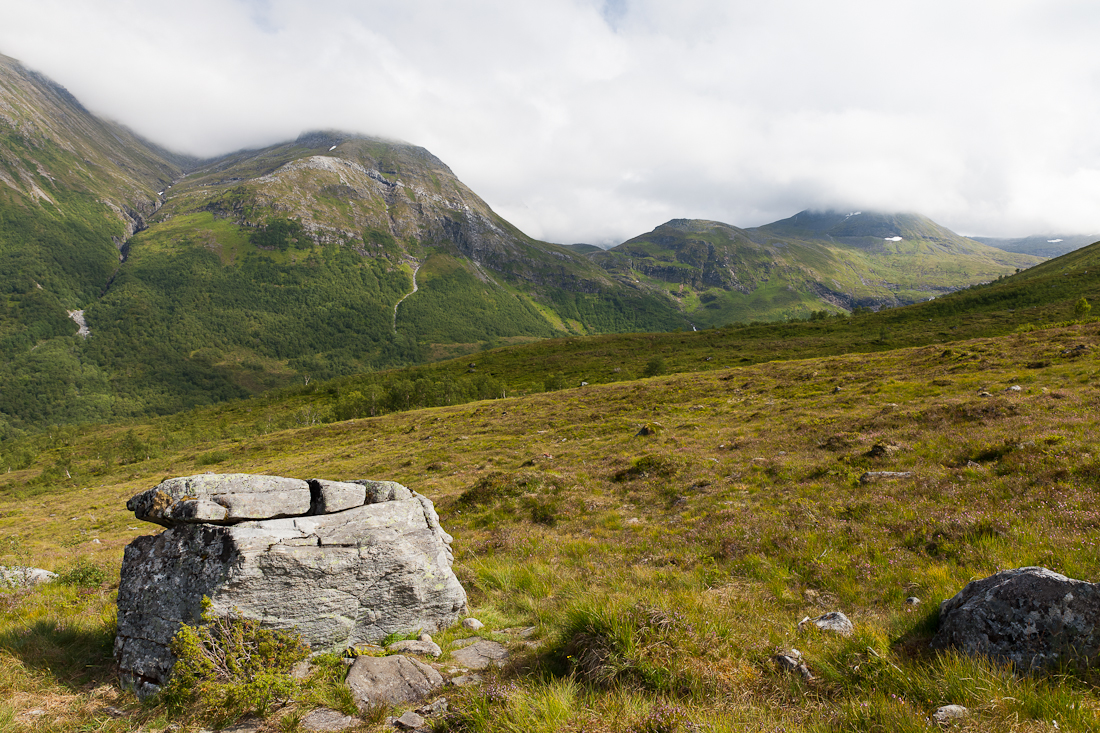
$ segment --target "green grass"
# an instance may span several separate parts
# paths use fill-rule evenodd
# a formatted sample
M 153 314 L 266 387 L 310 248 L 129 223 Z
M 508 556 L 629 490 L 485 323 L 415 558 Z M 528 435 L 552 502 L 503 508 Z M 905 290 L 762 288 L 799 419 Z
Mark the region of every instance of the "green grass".
M 516 661 L 479 690 L 453 691 L 449 730 L 689 730 L 688 723 L 724 730 L 784 728 L 793 731 L 917 730 L 938 705 L 957 702 L 974 710 L 969 729 L 1040 729 L 1095 730 L 1098 702 L 1090 673 L 1015 676 L 993 664 L 929 651 L 937 604 L 975 577 L 1032 563 L 1092 581 L 1100 556 L 1094 543 L 1100 388 L 1097 326 L 1091 323 L 942 345 L 762 363 L 318 424 L 302 414 L 313 394 L 239 405 L 127 428 L 64 430 L 23 468 L 0 476 L 0 529 L 32 564 L 62 570 L 81 556 L 94 565 L 117 568 L 125 542 L 146 530 L 124 512 L 124 499 L 168 476 L 202 472 L 213 454 L 218 471 L 397 480 L 433 498 L 455 543 L 456 568 L 487 636 L 504 627 L 536 625 L 541 646 L 516 649 Z M 0 672 L 13 721 L 26 722 L 26 710 L 46 707 L 45 730 L 88 719 L 96 703 L 73 663 L 50 657 L 67 642 L 34 614 L 92 630 L 86 653 L 93 664 L 109 665 L 105 638 L 112 580 L 87 597 L 67 586 L 26 593 L 0 630 L 10 641 Z M 799 619 L 841 609 L 857 624 L 852 639 L 796 631 Z M 341 706 L 334 666 L 318 673 L 330 680 L 272 716 L 290 721 L 324 699 Z M 795 646 L 816 678 L 809 682 L 780 673 L 771 657 Z M 102 680 L 131 725 L 165 715 L 163 709 L 144 709 Z M 251 432 L 247 420 L 264 420 L 266 410 L 299 415 L 300 427 Z M 911 471 L 910 479 L 863 484 L 860 475 L 875 470 Z M 138 460 L 105 462 L 102 453 L 112 443 Z M 635 436 L 640 426 L 657 421 L 664 427 L 654 436 Z M 51 661 L 36 660 L 23 650 L 33 641 Z M 436 637 L 444 647 L 464 633 L 452 629 Z M 1081 343 L 1091 347 L 1080 356 L 1063 355 Z M 71 480 L 54 468 L 64 455 Z M 898 448 L 875 458 L 877 443 Z M 914 609 L 903 601 L 912 594 L 924 601 Z

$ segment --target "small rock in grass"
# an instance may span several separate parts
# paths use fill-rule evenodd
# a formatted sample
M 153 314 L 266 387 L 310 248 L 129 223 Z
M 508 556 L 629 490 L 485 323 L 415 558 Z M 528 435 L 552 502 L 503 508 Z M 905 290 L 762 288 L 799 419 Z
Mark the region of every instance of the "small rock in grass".
M 876 471 L 871 472 L 865 472 L 859 479 L 860 483 L 863 484 L 881 480 L 895 480 L 910 477 L 913 473 L 908 472 Z
M 0 566 L 0 587 L 6 586 L 11 587 L 27 587 L 54 580 L 59 576 L 52 572 L 38 568 L 14 566 Z
M 501 644 L 486 640 L 479 640 L 473 644 L 453 652 L 451 656 L 454 662 L 469 669 L 478 670 L 484 669 L 492 665 L 502 667 L 509 657 L 507 649 Z
M 960 721 L 966 717 L 969 712 L 966 707 L 952 704 L 938 708 L 932 715 L 933 720 L 940 725 L 944 725 Z
M 784 671 L 789 672 L 798 672 L 805 680 L 813 680 L 814 677 L 805 663 L 801 662 L 799 657 L 794 656 L 792 651 L 792 655 L 777 655 L 775 659 L 780 668 Z
M 394 723 L 394 726 L 403 730 L 415 730 L 425 725 L 426 720 L 415 712 L 409 711 L 400 716 Z
M 887 457 L 900 450 L 899 446 L 887 443 L 876 443 L 867 454 L 869 457 L 878 458 L 882 458 Z
M 328 708 L 320 708 L 308 714 L 301 720 L 300 725 L 305 730 L 322 732 L 339 731 L 358 725 L 361 721 L 356 718 Z
M 447 712 L 449 707 L 447 699 L 448 698 L 442 697 L 429 704 L 421 707 L 416 710 L 417 713 L 425 717 L 439 714 Z
M 455 677 L 450 680 L 450 684 L 457 687 L 462 687 L 480 685 L 482 681 L 482 677 L 475 673 L 464 675 L 462 675 Z
M 909 606 L 915 606 L 921 604 L 921 599 L 914 596 L 910 596 L 905 600 L 905 604 Z
M 312 670 L 312 666 L 309 660 L 302 660 L 292 666 L 289 673 L 290 677 L 297 680 L 304 680 L 309 677 Z
M 844 613 L 837 611 L 824 614 L 813 619 L 806 617 L 798 624 L 799 631 L 810 625 L 812 625 L 824 631 L 830 631 L 845 636 L 851 635 L 854 631 L 854 627 L 852 623 Z
M 451 643 L 452 649 L 460 649 L 471 645 L 481 640 L 480 637 L 470 637 L 462 639 L 456 640 Z
M 397 655 L 385 657 L 358 657 L 348 674 L 346 682 L 360 711 L 380 704 L 399 704 L 418 701 L 426 697 L 443 684 L 443 677 L 432 668 L 412 658 Z
M 418 637 L 418 641 L 425 642 L 433 642 L 433 639 L 431 635 L 426 633 L 421 633 Z
M 480 629 L 484 627 L 484 624 L 477 619 L 472 617 L 469 617 L 463 620 L 462 624 L 464 628 L 475 631 Z

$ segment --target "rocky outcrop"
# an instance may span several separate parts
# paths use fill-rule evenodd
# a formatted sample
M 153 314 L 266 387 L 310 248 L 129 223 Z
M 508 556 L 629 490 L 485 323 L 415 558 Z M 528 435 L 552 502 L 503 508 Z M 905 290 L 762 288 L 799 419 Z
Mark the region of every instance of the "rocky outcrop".
M 1100 650 L 1100 585 L 1069 578 L 1041 567 L 1025 567 L 999 572 L 986 578 L 971 582 L 952 598 L 942 602 L 940 608 L 940 627 L 931 644 L 934 649 L 953 647 L 972 655 L 982 655 L 1013 664 L 1019 669 L 1030 670 L 1065 663 L 1088 665 L 1095 663 Z
M 272 628 L 297 630 L 314 651 L 341 650 L 362 642 L 375 642 L 392 633 L 435 632 L 459 620 L 466 610 L 466 595 L 452 571 L 451 537 L 442 529 L 430 500 L 394 482 L 304 480 L 243 474 L 204 475 L 170 479 L 126 503 L 138 518 L 168 527 L 161 535 L 138 537 L 126 548 L 118 599 L 118 633 L 114 649 L 124 679 L 143 693 L 164 682 L 174 662 L 168 645 L 182 623 L 197 622 L 205 595 L 218 613 L 237 611 Z

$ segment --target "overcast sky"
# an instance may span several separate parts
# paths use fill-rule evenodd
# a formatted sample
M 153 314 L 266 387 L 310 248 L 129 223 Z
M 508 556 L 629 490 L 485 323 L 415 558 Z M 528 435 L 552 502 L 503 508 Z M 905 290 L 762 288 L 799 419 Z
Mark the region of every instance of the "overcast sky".
M 0 52 L 50 76 L 95 110 L 176 151 L 209 155 L 286 140 L 307 129 L 336 128 L 401 139 L 428 148 L 498 212 L 532 236 L 558 242 L 616 243 L 674 218 L 709 218 L 744 227 L 759 225 L 814 207 L 917 211 L 965 234 L 1100 233 L 1100 3 L 1095 0 L 247 0 L 191 0 L 185 3 L 151 3 L 146 0 L 0 0 Z

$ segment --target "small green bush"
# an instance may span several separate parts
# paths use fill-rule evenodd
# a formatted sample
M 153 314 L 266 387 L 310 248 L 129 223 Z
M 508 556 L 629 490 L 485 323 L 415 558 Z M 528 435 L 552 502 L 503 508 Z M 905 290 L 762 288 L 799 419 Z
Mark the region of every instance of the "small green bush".
M 203 599 L 202 625 L 181 627 L 170 646 L 176 659 L 171 678 L 162 690 L 162 698 L 173 712 L 191 705 L 197 706 L 217 725 L 229 723 L 249 713 L 265 716 L 273 702 L 289 699 L 297 690 L 297 683 L 286 674 L 295 663 L 306 658 L 310 652 L 298 635 L 285 631 L 264 629 L 257 620 L 245 618 L 238 612 L 223 616 L 216 614 L 209 599 Z
M 62 584 L 88 588 L 101 586 L 108 578 L 108 573 L 103 567 L 86 558 L 81 558 L 59 573 L 58 580 Z
M 644 377 L 651 377 L 663 375 L 666 373 L 667 369 L 666 363 L 662 356 L 658 355 L 654 355 L 647 363 L 643 373 Z

